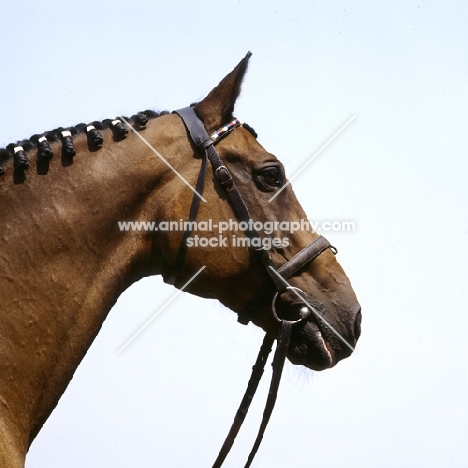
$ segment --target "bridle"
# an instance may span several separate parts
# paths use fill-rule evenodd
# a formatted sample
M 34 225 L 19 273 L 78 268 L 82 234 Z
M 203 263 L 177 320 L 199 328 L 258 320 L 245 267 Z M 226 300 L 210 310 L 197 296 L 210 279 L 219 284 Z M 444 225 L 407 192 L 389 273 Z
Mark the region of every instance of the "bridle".
M 272 315 L 278 323 L 277 345 L 273 361 L 273 375 L 263 416 L 259 431 L 245 467 L 249 468 L 260 445 L 265 430 L 273 410 L 294 324 L 306 321 L 310 315 L 309 305 L 304 292 L 290 285 L 287 280 L 329 248 L 336 254 L 336 249 L 321 235 L 315 240 L 296 254 L 278 269 L 272 261 L 268 250 L 261 248 L 253 249 L 259 256 L 268 274 L 269 279 L 257 292 L 253 298 L 239 314 L 238 321 L 246 326 L 254 317 L 256 312 L 265 306 L 269 298 L 273 297 L 271 307 Z M 187 241 L 191 234 L 193 225 L 198 212 L 206 174 L 207 161 L 210 161 L 216 178 L 227 195 L 237 220 L 248 223 L 249 229 L 243 232 L 252 240 L 262 238 L 255 228 L 247 208 L 238 191 L 228 169 L 223 163 L 215 147 L 216 143 L 236 128 L 243 125 L 239 120 L 235 119 L 209 136 L 203 124 L 192 107 L 187 107 L 174 112 L 181 117 L 195 146 L 202 156 L 202 162 L 190 208 L 188 227 L 185 231 L 176 257 L 171 275 L 166 282 L 174 284 L 181 270 L 187 251 Z M 266 333 L 244 395 L 229 432 L 212 468 L 220 468 L 232 446 L 246 415 L 263 373 L 267 358 L 271 351 L 274 340 Z M 278 298 L 289 290 L 302 299 L 304 306 L 300 310 L 298 320 L 282 320 L 277 314 L 275 306 Z M 262 245 L 262 243 L 252 243 L 251 245 Z

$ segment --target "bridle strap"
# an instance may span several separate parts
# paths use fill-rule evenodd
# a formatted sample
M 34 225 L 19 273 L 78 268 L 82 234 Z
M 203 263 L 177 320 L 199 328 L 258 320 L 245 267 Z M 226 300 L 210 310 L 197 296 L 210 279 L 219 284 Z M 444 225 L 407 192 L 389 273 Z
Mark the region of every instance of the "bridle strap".
M 221 448 L 218 456 L 214 463 L 212 468 L 220 468 L 231 449 L 234 443 L 236 437 L 244 421 L 264 371 L 267 359 L 271 351 L 274 340 L 267 334 L 265 336 L 256 361 L 252 369 L 252 373 L 247 386 L 244 396 L 238 409 L 229 432 Z
M 244 202 L 236 187 L 228 169 L 223 164 L 214 146 L 210 145 L 205 149 L 208 157 L 215 171 L 215 175 L 227 194 L 234 212 L 237 218 L 241 222 L 245 222 L 249 226 L 253 226 L 252 219 Z M 283 292 L 285 291 L 284 283 L 275 275 L 271 272 L 270 266 L 276 270 L 276 266 L 272 262 L 268 251 L 259 248 L 255 250 L 259 255 L 271 279 L 275 285 L 277 290 Z M 252 227 L 244 232 L 250 240 L 257 239 L 261 245 L 261 237 L 257 230 Z
M 170 277 L 165 281 L 169 284 L 175 284 L 183 265 L 187 251 L 187 240 L 190 236 L 192 232 L 191 227 L 196 218 L 199 208 L 204 187 L 204 183 L 206 175 L 207 157 L 206 153 L 202 153 L 202 165 L 198 177 L 189 212 L 189 216 L 187 226 L 178 249 Z M 204 147 L 204 143 L 208 144 L 212 144 L 213 142 L 207 133 L 203 125 L 200 125 L 200 121 L 192 108 L 188 107 L 175 111 L 182 119 L 190 135 L 190 138 L 197 148 Z
M 197 148 L 205 148 L 206 145 L 210 145 L 214 143 L 214 140 L 212 140 L 206 131 L 205 127 L 196 114 L 192 107 L 186 107 L 173 112 L 180 116 L 184 123 L 190 135 L 191 140 Z
M 291 335 L 293 322 L 287 321 L 280 321 L 277 346 L 272 364 L 273 372 L 267 399 L 260 427 L 255 441 L 246 463 L 245 468 L 249 468 L 260 446 L 265 431 L 274 408 L 285 360 L 289 346 Z M 218 456 L 211 468 L 220 468 L 228 454 L 243 423 L 263 373 L 267 358 L 271 351 L 273 340 L 266 334 L 257 359 L 252 369 L 252 373 L 245 393 L 235 417 L 233 423 L 220 451 Z
M 289 346 L 292 330 L 293 322 L 283 320 L 280 324 L 280 329 L 274 358 L 272 363 L 273 373 L 266 404 L 263 414 L 262 420 L 258 434 L 252 449 L 249 455 L 245 468 L 249 468 L 257 452 L 263 438 L 264 433 L 274 408 L 285 360 Z
M 202 164 L 197 181 L 190 208 L 187 226 L 188 226 L 184 232 L 174 263 L 171 275 L 167 282 L 170 284 L 174 284 L 181 271 L 184 262 L 188 247 L 187 241 L 192 232 L 191 227 L 196 218 L 200 204 L 201 199 L 198 194 L 202 194 L 204 187 L 205 176 L 206 174 L 207 160 L 206 155 L 202 155 Z
M 320 236 L 292 257 L 290 260 L 279 268 L 278 272 L 283 278 L 288 279 L 294 275 L 298 271 L 310 263 L 324 251 L 330 248 L 335 255 L 337 253 L 337 249 L 331 245 L 327 239 L 322 236 Z

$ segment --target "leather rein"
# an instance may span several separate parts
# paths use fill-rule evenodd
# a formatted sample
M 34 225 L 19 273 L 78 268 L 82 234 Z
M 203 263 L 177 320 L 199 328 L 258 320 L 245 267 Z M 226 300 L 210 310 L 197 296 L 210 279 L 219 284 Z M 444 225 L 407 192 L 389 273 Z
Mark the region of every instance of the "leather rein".
M 283 368 L 289 346 L 293 325 L 307 320 L 310 314 L 305 292 L 288 284 L 287 280 L 302 268 L 306 266 L 329 247 L 336 255 L 336 250 L 323 236 L 319 237 L 300 251 L 278 269 L 272 262 L 269 251 L 261 248 L 255 249 L 266 269 L 269 280 L 257 292 L 254 297 L 239 314 L 238 321 L 246 326 L 254 317 L 256 312 L 265 306 L 269 299 L 273 297 L 272 304 L 272 314 L 278 323 L 277 346 L 272 364 L 273 374 L 261 423 L 258 434 L 245 466 L 250 467 L 261 441 L 275 404 Z M 191 106 L 173 112 L 181 117 L 188 131 L 190 138 L 202 157 L 202 163 L 191 204 L 187 226 L 193 226 L 198 212 L 206 175 L 207 161 L 210 161 L 216 178 L 227 195 L 234 213 L 238 221 L 245 221 L 250 227 L 254 224 L 246 206 L 239 193 L 228 169 L 223 163 L 215 147 L 216 143 L 236 128 L 243 125 L 239 120 L 235 119 L 209 136 L 203 124 Z M 264 371 L 265 365 L 275 340 L 266 334 L 261 347 L 244 395 L 229 432 L 215 461 L 212 468 L 221 467 L 231 448 L 243 422 Z M 276 312 L 275 304 L 280 295 L 293 290 L 303 299 L 304 305 L 300 310 L 298 320 L 286 320 L 279 318 Z M 187 240 L 192 232 L 189 227 L 184 233 L 168 283 L 174 284 L 181 270 L 187 251 Z M 253 227 L 244 232 L 250 239 L 261 239 L 260 235 Z M 263 245 L 259 242 L 250 245 Z

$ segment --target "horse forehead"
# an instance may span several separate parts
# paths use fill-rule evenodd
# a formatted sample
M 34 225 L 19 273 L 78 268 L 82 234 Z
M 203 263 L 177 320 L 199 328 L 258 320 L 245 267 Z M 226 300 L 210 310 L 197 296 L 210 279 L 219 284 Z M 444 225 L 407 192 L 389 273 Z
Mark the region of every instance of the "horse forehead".
M 242 128 L 237 128 L 231 135 L 220 142 L 220 147 L 221 151 L 234 155 L 241 159 L 244 162 L 258 163 L 264 161 L 279 162 L 275 155 L 267 151 L 249 131 Z

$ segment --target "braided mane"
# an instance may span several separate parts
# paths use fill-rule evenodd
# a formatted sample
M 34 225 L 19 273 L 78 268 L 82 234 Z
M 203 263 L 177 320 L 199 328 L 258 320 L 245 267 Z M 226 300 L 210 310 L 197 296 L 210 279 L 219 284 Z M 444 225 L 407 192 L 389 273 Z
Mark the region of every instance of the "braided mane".
M 46 174 L 48 162 L 53 156 L 49 142 L 62 142 L 62 157 L 66 158 L 71 161 L 75 153 L 73 142 L 73 137 L 82 133 L 86 133 L 90 149 L 98 149 L 103 142 L 100 130 L 112 129 L 114 141 L 121 141 L 129 131 L 122 120 L 128 123 L 138 130 L 144 129 L 148 121 L 168 114 L 168 111 L 156 112 L 149 109 L 136 114 L 129 118 L 118 119 L 106 119 L 102 121 L 95 121 L 88 124 L 80 123 L 72 127 L 62 127 L 39 134 L 34 134 L 28 139 L 9 144 L 4 148 L 0 148 L 0 176 L 4 175 L 3 163 L 9 160 L 13 160 L 14 171 L 21 174 L 24 170 L 29 168 L 29 162 L 25 153 L 35 148 L 37 149 L 38 165 L 39 173 Z M 243 126 L 257 139 L 257 134 L 253 128 L 244 122 Z M 14 177 L 18 181 L 23 181 L 24 177 Z
M 99 132 L 110 128 L 113 132 L 114 140 L 117 141 L 123 139 L 128 131 L 122 121 L 118 119 L 106 119 L 102 121 L 94 121 L 89 124 L 81 123 L 71 127 L 60 127 L 53 130 L 33 135 L 28 139 L 23 140 L 8 145 L 4 148 L 0 148 L 0 175 L 4 175 L 3 162 L 13 159 L 15 170 L 23 170 L 29 168 L 29 163 L 24 153 L 36 148 L 38 152 L 38 160 L 46 161 L 52 157 L 52 152 L 48 142 L 62 142 L 62 155 L 71 158 L 74 156 L 75 152 L 73 146 L 73 137 L 81 133 L 86 133 L 88 137 L 88 142 L 91 147 L 97 148 L 102 142 L 102 137 Z M 146 110 L 136 114 L 129 118 L 125 117 L 123 118 L 138 130 L 144 129 L 149 120 L 168 114 L 168 111 L 156 112 L 152 110 Z

